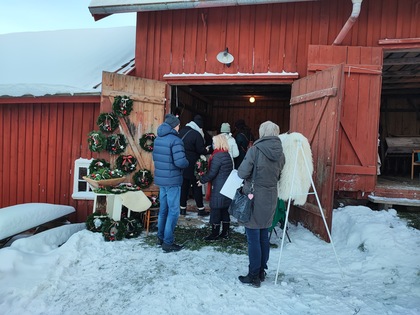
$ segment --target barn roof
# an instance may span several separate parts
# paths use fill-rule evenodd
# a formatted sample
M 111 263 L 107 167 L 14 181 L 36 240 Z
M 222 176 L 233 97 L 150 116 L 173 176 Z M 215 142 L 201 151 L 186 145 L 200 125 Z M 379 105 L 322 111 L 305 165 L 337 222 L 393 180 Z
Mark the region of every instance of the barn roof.
M 27 96 L 101 94 L 102 71 L 127 73 L 134 67 L 135 45 L 135 25 L 126 27 L 68 30 L 14 33 L 0 35 L 0 86 L 0 97 L 10 96 L 14 97 Z
M 139 12 L 144 11 L 157 11 L 183 9 L 202 8 L 213 7 L 234 6 L 243 5 L 263 4 L 276 3 L 297 2 L 312 1 L 319 1 L 317 0 L 204 0 L 189 0 L 185 1 L 177 0 L 151 0 L 147 1 L 129 0 L 91 0 L 89 7 L 91 13 L 95 20 L 98 20 L 112 14 L 117 13 Z

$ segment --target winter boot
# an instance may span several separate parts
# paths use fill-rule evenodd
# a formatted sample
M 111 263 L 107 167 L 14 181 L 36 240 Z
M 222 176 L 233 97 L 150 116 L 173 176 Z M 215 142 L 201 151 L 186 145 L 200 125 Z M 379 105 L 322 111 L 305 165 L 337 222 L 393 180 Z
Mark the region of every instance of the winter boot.
M 227 239 L 229 238 L 230 230 L 230 222 L 222 222 L 222 231 L 219 236 L 220 239 Z
M 217 240 L 219 236 L 220 228 L 220 224 L 212 224 L 212 229 L 211 234 L 207 235 L 209 236 L 204 237 L 204 240 L 209 241 Z
M 180 210 L 180 215 L 186 215 L 186 207 L 182 207 L 181 205 Z
M 261 284 L 261 279 L 260 281 L 259 275 L 251 275 L 249 272 L 248 275 L 244 276 L 239 276 L 238 278 L 241 282 L 245 284 L 249 284 L 253 286 L 259 288 Z
M 208 216 L 209 214 L 210 213 L 206 212 L 204 207 L 200 208 L 198 208 L 198 216 Z
M 265 281 L 266 275 L 267 275 L 266 271 L 262 268 L 261 270 L 260 268 L 259 277 L 259 278 L 261 282 Z

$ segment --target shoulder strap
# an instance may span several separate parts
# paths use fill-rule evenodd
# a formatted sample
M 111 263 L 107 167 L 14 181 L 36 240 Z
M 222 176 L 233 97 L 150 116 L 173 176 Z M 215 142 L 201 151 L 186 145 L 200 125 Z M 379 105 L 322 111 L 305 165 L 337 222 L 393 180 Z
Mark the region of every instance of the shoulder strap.
M 253 167 L 253 171 L 251 185 L 251 192 L 255 191 L 254 190 L 254 182 L 256 174 L 256 166 L 258 158 L 259 149 L 256 147 L 255 147 L 256 149 L 256 153 Z
M 186 136 L 186 135 L 193 129 L 191 129 L 187 131 L 181 139 L 182 141 Z

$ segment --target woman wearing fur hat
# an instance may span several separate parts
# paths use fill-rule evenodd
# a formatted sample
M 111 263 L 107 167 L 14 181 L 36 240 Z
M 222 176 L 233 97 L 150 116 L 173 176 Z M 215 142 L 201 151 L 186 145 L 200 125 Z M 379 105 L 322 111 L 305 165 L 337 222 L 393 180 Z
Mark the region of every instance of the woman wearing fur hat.
M 233 169 L 233 162 L 228 152 L 228 143 L 226 138 L 222 133 L 213 137 L 213 152 L 210 157 L 209 160 L 208 172 L 197 181 L 198 187 L 208 182 L 206 198 L 210 200 L 210 222 L 212 229 L 211 234 L 204 238 L 204 239 L 209 241 L 214 240 L 227 238 L 229 236 L 230 220 L 230 216 L 228 212 L 228 208 L 231 202 L 229 198 L 220 193 L 220 191 Z M 222 223 L 222 231 L 219 235 L 220 229 Z
M 249 222 L 244 224 L 247 237 L 249 262 L 248 273 L 246 276 L 239 276 L 239 280 L 244 283 L 259 287 L 261 282 L 265 280 L 265 271 L 269 257 L 270 246 L 268 228 L 271 227 L 278 199 L 277 184 L 280 179 L 282 169 L 285 163 L 285 158 L 283 153 L 282 142 L 278 136 L 280 132 L 279 126 L 269 120 L 260 125 L 259 132 L 260 137 L 248 151 L 242 163 L 238 169 L 238 176 L 244 179 L 244 185 L 243 190 L 245 194 L 251 194 L 251 185 L 254 171 L 255 173 L 253 188 L 254 208 Z
M 186 215 L 187 203 L 190 189 L 192 186 L 194 199 L 197 207 L 199 216 L 204 216 L 208 215 L 204 208 L 202 188 L 197 186 L 197 179 L 194 174 L 195 164 L 201 155 L 205 155 L 209 153 L 209 149 L 205 145 L 203 126 L 203 120 L 200 115 L 196 115 L 192 121 L 186 124 L 186 126 L 180 130 L 179 135 L 184 144 L 185 152 L 189 165 L 184 171 L 183 176 L 183 182 L 181 188 L 180 211 L 181 215 Z

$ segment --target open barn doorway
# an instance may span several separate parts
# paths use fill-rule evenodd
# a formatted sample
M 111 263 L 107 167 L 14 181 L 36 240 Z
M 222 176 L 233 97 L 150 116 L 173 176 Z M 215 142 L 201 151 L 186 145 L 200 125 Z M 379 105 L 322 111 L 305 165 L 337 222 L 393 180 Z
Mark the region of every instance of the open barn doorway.
M 381 175 L 386 176 L 392 176 L 411 179 L 412 151 L 416 149 L 420 149 L 420 49 L 400 49 L 398 50 L 385 50 L 384 53 L 381 104 L 379 130 L 379 153 L 381 160 Z M 420 167 L 415 167 L 413 177 L 419 182 Z
M 211 134 L 216 134 L 220 132 L 220 127 L 222 123 L 228 122 L 231 126 L 232 134 L 234 131 L 234 125 L 237 120 L 243 119 L 251 129 L 253 134 L 258 138 L 258 129 L 260 124 L 265 121 L 270 120 L 279 125 L 282 133 L 288 131 L 290 118 L 290 105 L 291 85 L 287 84 L 198 84 L 194 85 L 171 85 L 171 112 L 179 114 L 182 126 L 191 121 L 196 114 L 200 114 L 204 119 L 204 128 Z

